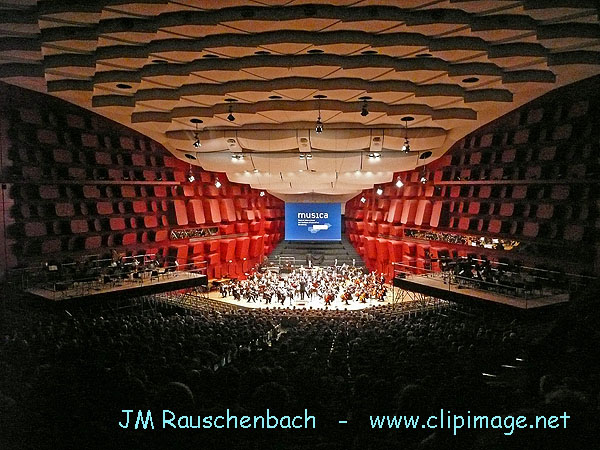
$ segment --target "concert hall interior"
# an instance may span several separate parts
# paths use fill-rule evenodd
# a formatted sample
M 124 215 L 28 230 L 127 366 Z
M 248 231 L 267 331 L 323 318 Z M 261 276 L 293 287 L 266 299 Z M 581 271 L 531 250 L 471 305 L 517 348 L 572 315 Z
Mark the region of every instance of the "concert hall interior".
M 600 401 L 600 283 L 600 6 L 593 0 L 65 0 L 0 0 L 0 449 L 180 448 L 374 450 L 598 448 Z M 163 409 L 195 422 L 198 417 L 312 414 L 317 420 L 315 429 L 279 429 L 201 427 L 191 430 L 164 428 Z M 441 412 L 449 426 L 373 426 L 373 417 L 419 416 L 422 421 Z M 528 422 L 568 414 L 560 426 L 507 427 L 509 417 L 525 416 Z M 126 411 L 154 415 L 153 430 L 122 426 Z M 500 427 L 467 425 L 468 414 L 498 417 Z

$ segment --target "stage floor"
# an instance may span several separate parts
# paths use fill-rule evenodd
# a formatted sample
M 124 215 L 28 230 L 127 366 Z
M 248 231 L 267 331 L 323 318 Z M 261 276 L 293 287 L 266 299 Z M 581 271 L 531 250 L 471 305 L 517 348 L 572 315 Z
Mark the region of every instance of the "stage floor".
M 472 288 L 464 286 L 459 287 L 455 284 L 449 285 L 443 281 L 442 277 L 420 276 L 410 276 L 406 278 L 397 278 L 395 282 L 395 286 L 408 291 L 415 292 L 445 300 L 456 301 L 482 301 L 511 307 L 521 309 L 535 309 L 569 302 L 569 293 L 564 293 L 525 297 L 517 297 L 506 295 L 496 292 Z
M 208 298 L 239 307 L 253 309 L 278 309 L 282 308 L 311 309 L 326 309 L 324 301 L 317 297 L 310 298 L 306 295 L 304 301 L 301 300 L 299 295 L 296 295 L 292 303 L 287 299 L 284 305 L 274 301 L 269 304 L 258 302 L 247 302 L 246 300 L 236 301 L 231 295 L 223 298 L 218 291 L 211 291 Z M 387 305 L 392 303 L 393 293 L 392 287 L 388 286 L 388 294 L 384 302 L 380 302 L 376 300 L 372 300 L 362 303 L 355 301 L 350 301 L 347 306 L 338 296 L 331 305 L 326 308 L 329 310 L 340 310 L 357 311 L 372 307 Z
M 182 289 L 199 285 L 206 284 L 206 275 L 190 272 L 181 271 L 177 272 L 171 272 L 167 275 L 162 275 L 158 278 L 150 278 L 130 280 L 122 280 L 117 283 L 94 283 L 90 282 L 76 283 L 68 289 L 56 291 L 49 286 L 35 287 L 26 290 L 28 293 L 47 300 L 55 301 L 74 300 L 72 299 L 105 297 L 111 295 L 124 295 L 129 296 L 144 295 L 158 291 L 162 291 Z

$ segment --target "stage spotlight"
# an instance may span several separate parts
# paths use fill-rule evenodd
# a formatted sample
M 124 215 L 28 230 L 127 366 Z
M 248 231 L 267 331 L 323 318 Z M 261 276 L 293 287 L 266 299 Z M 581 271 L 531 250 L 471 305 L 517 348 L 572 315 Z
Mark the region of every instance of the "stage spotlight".
M 381 187 L 379 188 L 378 189 L 377 187 L 376 194 L 380 196 L 381 195 L 382 195 L 384 191 L 383 190 Z
M 360 201 L 361 203 L 365 203 L 366 202 L 366 198 L 364 196 L 362 197 L 361 197 Z
M 265 192 L 264 191 L 260 191 L 259 195 L 260 197 L 264 197 L 265 196 Z
M 216 188 L 220 188 L 222 185 L 222 184 L 217 178 L 214 184 Z
M 396 183 L 397 184 L 395 184 L 397 188 L 402 188 L 404 184 L 403 183 L 401 179 L 399 178 Z

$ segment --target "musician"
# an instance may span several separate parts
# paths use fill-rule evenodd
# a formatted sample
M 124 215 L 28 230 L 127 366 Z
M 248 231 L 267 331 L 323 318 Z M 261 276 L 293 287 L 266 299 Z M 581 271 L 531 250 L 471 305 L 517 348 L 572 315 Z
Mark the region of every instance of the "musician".
M 303 278 L 299 283 L 299 292 L 301 301 L 303 301 L 306 293 L 306 282 Z

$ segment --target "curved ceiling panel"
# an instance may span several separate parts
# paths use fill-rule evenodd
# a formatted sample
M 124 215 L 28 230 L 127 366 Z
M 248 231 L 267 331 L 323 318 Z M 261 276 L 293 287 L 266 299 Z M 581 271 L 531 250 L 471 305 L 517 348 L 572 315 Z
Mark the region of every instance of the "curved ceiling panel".
M 593 0 L 483 0 L 479 1 L 381 0 L 290 1 L 226 0 L 221 1 L 115 0 L 53 2 L 29 0 L 6 2 L 0 22 L 0 80 L 50 94 L 102 114 L 151 137 L 185 161 L 225 173 L 240 182 L 254 183 L 273 175 L 279 193 L 317 192 L 347 194 L 378 182 L 365 176 L 368 171 L 402 171 L 435 160 L 464 135 L 554 88 L 600 73 L 600 31 L 597 2 Z M 315 182 L 314 173 L 338 173 L 338 181 L 328 187 Z M 284 184 L 279 173 L 296 172 L 295 182 Z M 417 158 L 424 150 L 432 153 L 425 161 Z M 408 137 L 411 153 L 401 152 Z M 323 133 L 316 133 L 317 120 L 323 125 Z M 232 159 L 232 153 L 245 155 Z

